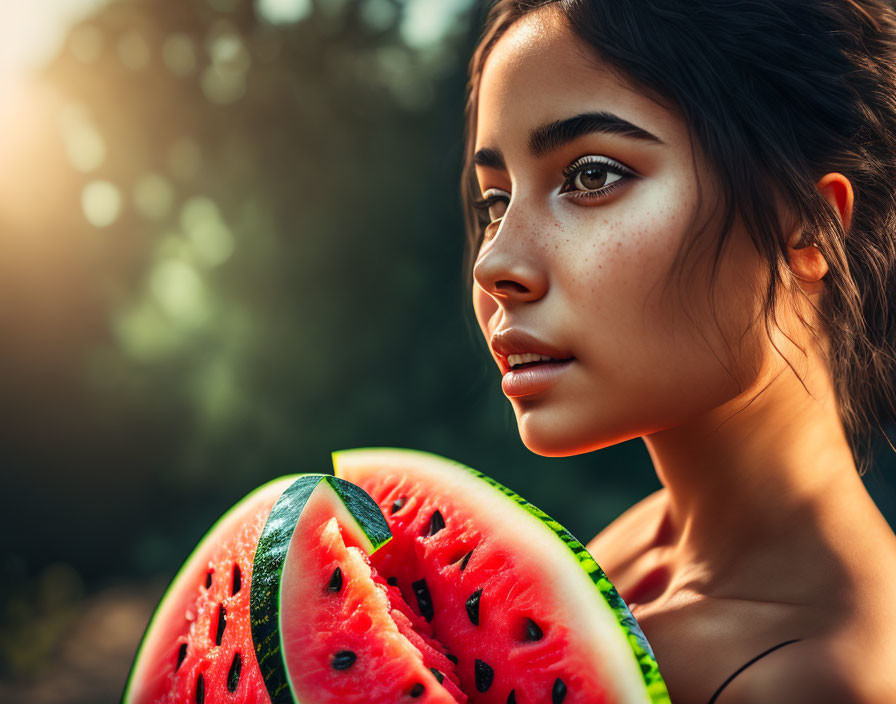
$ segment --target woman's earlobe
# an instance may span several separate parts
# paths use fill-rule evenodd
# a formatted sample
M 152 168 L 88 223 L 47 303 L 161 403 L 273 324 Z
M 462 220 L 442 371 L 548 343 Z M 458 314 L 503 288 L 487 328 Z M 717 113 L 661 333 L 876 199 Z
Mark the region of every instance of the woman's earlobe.
M 802 236 L 802 229 L 798 228 L 791 235 L 787 244 L 787 252 L 789 267 L 805 292 L 810 295 L 819 292 L 823 286 L 823 278 L 828 270 L 828 264 L 819 249 L 813 243 L 797 248 Z

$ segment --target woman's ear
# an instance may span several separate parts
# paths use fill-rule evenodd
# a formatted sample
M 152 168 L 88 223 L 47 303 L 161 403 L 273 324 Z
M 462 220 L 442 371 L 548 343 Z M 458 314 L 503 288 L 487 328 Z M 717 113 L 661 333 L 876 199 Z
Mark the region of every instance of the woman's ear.
M 806 294 L 810 295 L 820 292 L 823 287 L 822 279 L 828 271 L 828 265 L 821 253 L 814 244 L 796 248 L 802 236 L 802 229 L 798 227 L 792 231 L 788 240 L 787 251 L 790 268 Z M 833 172 L 825 175 L 817 182 L 816 186 L 838 215 L 844 230 L 848 230 L 851 221 L 854 196 L 850 181 L 840 173 Z
M 851 221 L 854 199 L 853 189 L 851 183 L 847 177 L 840 173 L 834 172 L 825 175 L 817 182 L 816 187 L 838 214 L 844 231 L 848 231 Z

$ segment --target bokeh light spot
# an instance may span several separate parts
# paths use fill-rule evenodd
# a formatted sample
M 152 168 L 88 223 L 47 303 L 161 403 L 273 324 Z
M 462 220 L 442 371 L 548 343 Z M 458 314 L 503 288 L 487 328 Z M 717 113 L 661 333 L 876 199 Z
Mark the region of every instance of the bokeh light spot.
M 393 25 L 396 19 L 398 11 L 394 3 L 389 0 L 367 0 L 359 5 L 359 12 L 362 19 L 370 28 L 377 30 L 383 30 L 387 29 Z
M 257 0 L 256 6 L 259 14 L 263 19 L 272 24 L 285 24 L 297 22 L 308 16 L 313 8 L 311 0 Z
M 124 66 L 131 70 L 140 70 L 144 68 L 149 64 L 150 54 L 149 47 L 146 41 L 140 34 L 135 31 L 129 31 L 122 35 L 117 44 L 117 50 L 119 58 Z
M 70 161 L 77 170 L 85 173 L 93 170 L 101 165 L 106 155 L 105 143 L 99 132 L 91 126 L 86 125 L 70 134 L 66 140 L 66 150 Z
M 458 27 L 458 19 L 460 15 L 470 8 L 471 0 L 458 0 L 454 2 L 446 2 L 442 0 L 408 0 L 403 15 L 400 30 L 403 37 L 408 45 L 415 48 L 426 48 L 437 44 L 442 41 L 454 30 Z
M 227 32 L 214 37 L 209 42 L 209 53 L 212 60 L 219 68 L 224 68 L 243 73 L 248 70 L 251 63 L 251 58 L 241 38 L 238 34 Z
M 208 317 L 204 285 L 200 277 L 193 267 L 184 261 L 174 260 L 166 260 L 157 264 L 150 277 L 150 288 L 164 311 L 173 321 L 191 326 L 202 324 Z
M 230 228 L 221 216 L 220 211 L 214 201 L 206 197 L 198 196 L 190 199 L 182 207 L 180 220 L 182 229 L 186 233 L 197 259 L 208 266 L 217 266 L 228 260 L 233 253 L 235 246 L 235 238 Z
M 170 71 L 177 76 L 182 77 L 192 74 L 196 69 L 197 60 L 195 47 L 192 38 L 185 34 L 177 33 L 167 37 L 162 46 L 162 57 L 163 61 Z
M 82 191 L 81 204 L 83 213 L 90 224 L 96 227 L 105 227 L 112 224 L 120 215 L 122 203 L 121 193 L 115 185 L 107 181 L 95 180 L 86 184 Z
M 174 198 L 174 191 L 169 181 L 162 176 L 152 172 L 147 172 L 138 179 L 135 185 L 133 195 L 135 209 L 146 218 L 152 220 L 161 220 L 170 213 Z
M 183 341 L 182 335 L 167 319 L 155 301 L 146 300 L 116 318 L 114 328 L 118 342 L 130 357 L 144 363 L 159 361 L 177 350 Z
M 68 104 L 60 110 L 57 121 L 58 128 L 62 136 L 67 156 L 70 162 L 75 169 L 84 173 L 89 172 L 99 167 L 105 159 L 107 151 L 105 142 L 102 136 L 93 124 L 85 108 L 79 104 Z
M 199 258 L 209 266 L 216 266 L 228 260 L 234 251 L 235 242 L 233 234 L 227 225 L 220 221 L 209 221 L 193 229 L 189 236 Z
M 185 232 L 189 234 L 191 230 L 210 220 L 217 220 L 221 218 L 220 212 L 216 203 L 213 199 L 205 196 L 193 196 L 186 201 L 181 208 L 180 219 L 181 226 Z
M 102 52 L 103 44 L 103 36 L 102 32 L 98 27 L 91 25 L 83 25 L 74 29 L 71 34 L 69 40 L 69 47 L 74 57 L 78 60 L 84 63 L 93 63 L 99 59 Z

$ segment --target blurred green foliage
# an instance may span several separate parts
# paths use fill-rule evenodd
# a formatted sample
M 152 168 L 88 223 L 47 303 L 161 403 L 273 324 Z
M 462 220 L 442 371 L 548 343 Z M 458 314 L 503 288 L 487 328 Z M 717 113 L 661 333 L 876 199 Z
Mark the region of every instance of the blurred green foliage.
M 298 471 L 329 471 L 331 450 L 370 445 L 404 446 L 436 452 L 478 468 L 535 501 L 585 542 L 628 506 L 659 486 L 640 440 L 584 456 L 548 460 L 523 448 L 495 366 L 479 334 L 462 276 L 463 230 L 459 196 L 465 68 L 484 18 L 482 3 L 417 0 L 117 0 L 72 27 L 58 57 L 43 71 L 17 143 L 6 145 L 0 212 L 0 369 L 5 387 L 0 397 L 0 489 L 7 633 L 23 633 L 27 621 L 48 633 L 65 620 L 82 585 L 91 590 L 114 577 L 169 578 L 215 518 L 255 486 L 275 476 Z M 45 598 L 44 581 L 70 566 L 61 597 Z M 6 666 L 25 674 L 32 665 L 7 658 Z

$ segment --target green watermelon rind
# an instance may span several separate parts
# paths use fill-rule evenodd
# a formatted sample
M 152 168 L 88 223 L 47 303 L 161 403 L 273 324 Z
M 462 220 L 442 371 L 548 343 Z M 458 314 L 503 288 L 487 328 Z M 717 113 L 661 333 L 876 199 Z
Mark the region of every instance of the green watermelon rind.
M 331 475 L 302 475 L 283 492 L 272 508 L 256 548 L 250 596 L 250 626 L 257 660 L 272 704 L 294 704 L 299 701 L 289 677 L 289 670 L 281 643 L 282 626 L 281 591 L 282 577 L 292 537 L 299 523 L 303 511 L 314 490 L 323 482 L 329 486 L 355 522 L 354 526 L 341 523 L 341 527 L 351 531 L 370 555 L 392 539 L 388 525 L 378 506 L 364 490 L 355 485 Z
M 185 577 L 194 567 L 194 561 L 209 545 L 215 533 L 231 520 L 234 515 L 242 510 L 244 506 L 254 498 L 279 483 L 286 485 L 287 480 L 294 481 L 304 475 L 296 474 L 282 476 L 267 482 L 249 492 L 214 522 L 186 558 L 161 597 L 143 634 L 126 681 L 120 704 L 131 704 L 136 673 L 141 663 L 141 658 L 147 650 L 156 626 L 161 622 L 161 616 L 164 612 L 166 603 L 183 586 L 181 583 Z
M 590 553 L 568 530 L 542 510 L 494 479 L 462 463 L 431 452 L 394 447 L 363 447 L 331 452 L 335 473 L 339 474 L 339 457 L 365 453 L 400 453 L 409 457 L 417 456 L 460 468 L 491 486 L 548 527 L 572 553 L 612 610 L 627 639 L 640 668 L 647 694 L 652 704 L 672 704 L 667 687 L 661 675 L 657 661 L 650 645 L 633 615 L 607 576 Z

